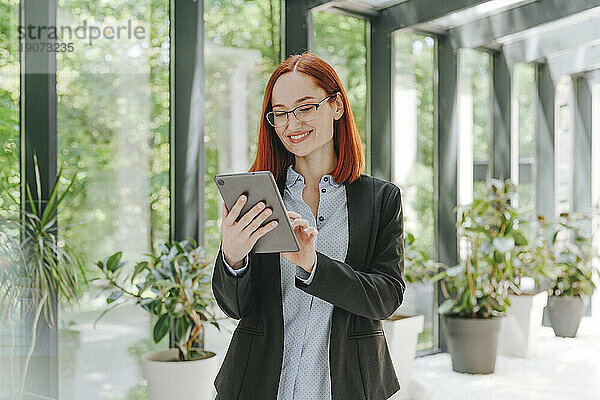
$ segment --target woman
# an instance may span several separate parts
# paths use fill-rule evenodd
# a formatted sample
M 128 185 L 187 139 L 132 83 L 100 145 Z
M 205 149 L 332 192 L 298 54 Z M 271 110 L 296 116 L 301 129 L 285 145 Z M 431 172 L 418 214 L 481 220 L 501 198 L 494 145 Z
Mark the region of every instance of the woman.
M 240 217 L 240 212 L 246 200 L 242 195 L 229 212 L 223 207 L 221 230 L 222 240 L 213 275 L 213 289 L 218 305 L 227 315 L 240 321 L 233 335 L 228 351 L 215 381 L 217 399 L 298 400 L 387 400 L 399 387 L 383 333 L 381 321 L 392 315 L 402 302 L 404 290 L 403 225 L 400 189 L 392 183 L 361 174 L 364 170 L 364 157 L 360 140 L 346 94 L 337 75 L 331 66 L 313 54 L 292 55 L 277 67 L 268 81 L 263 102 L 263 118 L 259 132 L 257 156 L 250 171 L 270 170 L 275 177 L 301 248 L 299 252 L 255 254 L 249 252 L 258 239 L 276 226 L 276 221 L 263 225 L 271 210 L 260 202 Z

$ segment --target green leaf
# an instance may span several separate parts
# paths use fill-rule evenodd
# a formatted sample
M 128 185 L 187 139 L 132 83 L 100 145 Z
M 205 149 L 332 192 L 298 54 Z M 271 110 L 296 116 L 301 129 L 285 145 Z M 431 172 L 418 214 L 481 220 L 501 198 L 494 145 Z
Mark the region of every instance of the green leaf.
M 175 325 L 176 339 L 180 342 L 185 340 L 186 339 L 186 335 L 189 324 L 185 316 L 184 317 L 178 318 L 176 320 Z
M 151 311 L 151 307 L 154 300 L 155 299 L 149 298 L 142 298 L 139 302 L 140 306 L 144 309 L 148 311 Z
M 517 230 L 513 230 L 515 231 L 512 231 L 512 235 L 517 246 L 526 246 L 528 242 L 522 231 Z
M 107 303 L 110 304 L 120 298 L 123 294 L 124 293 L 120 290 L 114 290 L 107 299 Z
M 166 313 L 159 318 L 154 327 L 153 334 L 153 338 L 155 343 L 159 343 L 165 336 L 170 330 L 171 321 L 171 317 Z
M 453 299 L 446 299 L 438 308 L 438 313 L 441 314 L 445 314 L 453 307 L 455 303 Z
M 120 260 L 122 256 L 122 252 L 117 252 L 110 256 L 105 262 L 106 267 L 109 272 L 111 272 L 115 271 Z

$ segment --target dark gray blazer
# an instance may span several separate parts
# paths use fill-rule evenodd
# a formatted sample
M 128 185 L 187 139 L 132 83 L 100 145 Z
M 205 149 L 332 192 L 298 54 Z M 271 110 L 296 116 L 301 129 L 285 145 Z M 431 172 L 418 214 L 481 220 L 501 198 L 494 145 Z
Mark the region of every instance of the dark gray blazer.
M 359 179 L 346 185 L 349 226 L 349 239 L 347 256 L 344 262 L 336 261 L 317 251 L 317 266 L 312 283 L 307 285 L 296 279 L 295 286 L 334 305 L 330 338 L 330 367 L 332 400 L 386 400 L 400 388 L 387 346 L 381 321 L 392 315 L 402 302 L 405 289 L 404 273 L 403 217 L 400 189 L 392 183 L 362 174 Z M 225 269 L 220 251 L 216 258 L 212 283 L 214 294 L 219 307 L 230 317 L 241 320 L 234 333 L 221 368 L 214 382 L 218 393 L 217 400 L 276 400 L 283 353 L 283 319 L 279 253 L 249 254 L 249 271 L 236 278 Z M 283 196 L 285 173 L 277 183 Z

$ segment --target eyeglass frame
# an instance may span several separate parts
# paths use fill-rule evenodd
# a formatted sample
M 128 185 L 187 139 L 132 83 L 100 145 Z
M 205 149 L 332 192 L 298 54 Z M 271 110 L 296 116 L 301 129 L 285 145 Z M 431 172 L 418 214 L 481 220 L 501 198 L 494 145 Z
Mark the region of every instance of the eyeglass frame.
M 265 118 L 269 124 L 275 128 L 283 127 L 289 124 L 289 113 L 293 113 L 296 118 L 297 119 L 302 122 L 307 122 L 315 120 L 318 116 L 318 110 L 321 105 L 326 101 L 332 97 L 337 95 L 339 93 L 337 92 L 316 103 L 307 103 L 299 105 L 293 109 L 289 111 L 280 111 L 286 114 L 287 122 L 283 125 L 276 126 L 268 120 L 268 116 L 270 113 L 274 113 L 273 109 L 265 114 Z M 306 121 L 300 120 L 295 113 L 296 110 L 301 107 L 310 106 L 314 105 L 317 112 L 317 116 L 313 119 Z

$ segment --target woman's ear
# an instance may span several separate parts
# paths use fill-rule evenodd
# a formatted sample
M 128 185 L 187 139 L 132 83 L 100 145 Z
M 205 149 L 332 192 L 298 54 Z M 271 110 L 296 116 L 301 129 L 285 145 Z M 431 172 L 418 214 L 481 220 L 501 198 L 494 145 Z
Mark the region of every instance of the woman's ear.
M 334 120 L 338 120 L 343 116 L 344 112 L 344 105 L 342 100 L 342 96 L 340 92 L 337 92 L 336 95 L 334 104 L 333 109 L 334 107 Z

